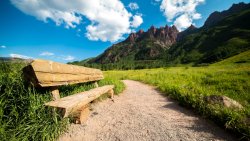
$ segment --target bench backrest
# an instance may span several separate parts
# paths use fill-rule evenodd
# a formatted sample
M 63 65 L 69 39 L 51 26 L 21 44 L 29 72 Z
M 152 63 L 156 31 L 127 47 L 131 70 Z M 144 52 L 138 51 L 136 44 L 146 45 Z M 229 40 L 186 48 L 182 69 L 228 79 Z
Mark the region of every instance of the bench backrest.
M 27 80 L 28 78 L 28 81 L 32 82 L 34 86 L 39 87 L 47 87 L 64 85 L 80 83 L 88 82 L 92 82 L 100 80 L 104 78 L 101 70 L 97 69 L 90 68 L 78 66 L 59 63 L 45 60 L 34 60 L 32 63 L 23 69 L 24 75 Z

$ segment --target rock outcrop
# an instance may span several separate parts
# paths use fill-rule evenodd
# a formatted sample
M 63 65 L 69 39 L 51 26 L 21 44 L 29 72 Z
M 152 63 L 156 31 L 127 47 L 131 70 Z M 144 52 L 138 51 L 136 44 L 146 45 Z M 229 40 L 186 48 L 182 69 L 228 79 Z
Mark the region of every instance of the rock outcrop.
M 136 41 L 144 40 L 145 39 L 149 39 L 157 41 L 163 45 L 165 45 L 169 46 L 176 42 L 177 36 L 179 32 L 175 26 L 170 26 L 166 25 L 165 27 L 155 28 L 157 27 L 152 26 L 147 30 L 149 31 L 144 32 L 143 30 L 139 30 L 137 33 L 131 33 L 127 39 L 124 41 L 127 41 L 133 43 Z
M 204 101 L 209 104 L 214 104 L 212 105 L 216 104 L 221 105 L 227 108 L 241 109 L 244 107 L 241 104 L 234 100 L 225 96 L 215 95 L 212 95 L 204 97 Z
M 119 61 L 125 57 L 130 56 L 135 60 L 153 60 L 158 58 L 163 54 L 164 50 L 169 49 L 169 48 L 172 44 L 176 43 L 177 37 L 177 36 L 179 32 L 175 26 L 170 26 L 166 25 L 165 27 L 155 28 L 157 27 L 151 26 L 147 31 L 139 30 L 138 32 L 130 34 L 127 39 L 119 43 L 113 45 L 109 48 L 102 54 L 94 59 L 90 60 L 90 62 L 97 63 L 103 63 L 101 64 L 110 63 L 114 63 Z

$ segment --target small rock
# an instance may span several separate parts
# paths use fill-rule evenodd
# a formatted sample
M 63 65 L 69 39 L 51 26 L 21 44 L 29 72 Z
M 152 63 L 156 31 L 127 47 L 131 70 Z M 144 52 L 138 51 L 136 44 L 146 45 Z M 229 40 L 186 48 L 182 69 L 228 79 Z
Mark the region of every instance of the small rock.
M 91 115 L 91 117 L 95 117 L 93 116 L 98 115 L 98 112 L 93 112 Z
M 242 109 L 243 107 L 241 104 L 234 100 L 225 96 L 215 95 L 212 95 L 204 97 L 204 101 L 210 104 L 219 104 L 224 106 L 228 108 L 233 108 Z

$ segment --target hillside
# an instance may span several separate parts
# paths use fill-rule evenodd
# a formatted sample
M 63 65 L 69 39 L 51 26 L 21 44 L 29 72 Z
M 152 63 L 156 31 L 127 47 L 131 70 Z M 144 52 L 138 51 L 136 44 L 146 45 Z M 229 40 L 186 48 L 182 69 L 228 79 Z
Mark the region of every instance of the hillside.
M 216 24 L 220 21 L 224 19 L 224 18 L 236 13 L 241 12 L 239 11 L 245 10 L 250 8 L 250 5 L 248 4 L 244 4 L 246 3 L 240 2 L 242 3 L 234 4 L 227 10 L 225 10 L 221 12 L 216 11 L 211 14 L 210 15 L 205 22 L 203 27 L 201 28 L 207 28 L 212 26 Z
M 169 62 L 185 64 L 186 63 L 194 63 L 198 64 L 205 63 L 213 63 L 240 53 L 244 51 L 249 50 L 250 46 L 250 10 L 245 10 L 227 17 L 213 26 L 207 29 L 200 29 L 200 31 L 196 33 L 191 34 L 173 46 L 168 50 L 169 59 L 168 60 Z M 238 22 L 243 21 L 245 22 Z
M 174 25 L 171 27 L 166 25 L 165 27 L 156 28 L 152 25 L 145 33 L 142 29 L 135 33 L 131 33 L 127 39 L 110 47 L 102 54 L 94 58 L 77 62 L 73 62 L 73 64 L 101 68 L 104 70 L 111 69 L 131 69 L 152 68 L 166 66 L 192 64 L 196 65 L 213 63 L 238 54 L 245 51 L 249 50 L 250 46 L 250 4 L 241 3 L 237 4 L 233 4 L 232 7 L 227 10 L 220 12 L 215 12 L 210 15 L 202 28 L 197 28 L 192 25 L 184 31 L 179 32 Z
M 232 65 L 230 66 L 235 65 L 243 65 L 241 64 L 249 65 L 250 63 L 250 50 L 244 52 L 229 58 L 223 60 L 219 62 L 212 64 L 212 66 L 216 66 L 227 65 Z

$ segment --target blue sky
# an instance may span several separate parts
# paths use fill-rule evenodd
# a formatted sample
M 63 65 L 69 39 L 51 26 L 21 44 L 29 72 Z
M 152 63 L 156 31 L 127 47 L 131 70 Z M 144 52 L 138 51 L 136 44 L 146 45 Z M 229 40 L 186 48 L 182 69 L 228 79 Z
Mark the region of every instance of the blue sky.
M 146 30 L 152 25 L 157 27 L 174 24 L 181 30 L 183 30 L 192 23 L 199 27 L 203 25 L 207 17 L 214 11 L 221 11 L 229 8 L 234 3 L 245 2 L 249 4 L 250 0 L 179 0 L 179 4 L 177 0 L 164 0 L 99 0 L 92 2 L 85 0 L 72 2 L 74 1 L 61 0 L 59 4 L 56 0 L 1 0 L 0 3 L 0 56 L 3 57 L 13 56 L 38 58 L 43 59 L 47 59 L 63 63 L 71 61 L 82 60 L 91 57 L 95 57 L 101 53 L 111 45 L 120 41 L 127 37 L 129 33 L 141 29 Z

